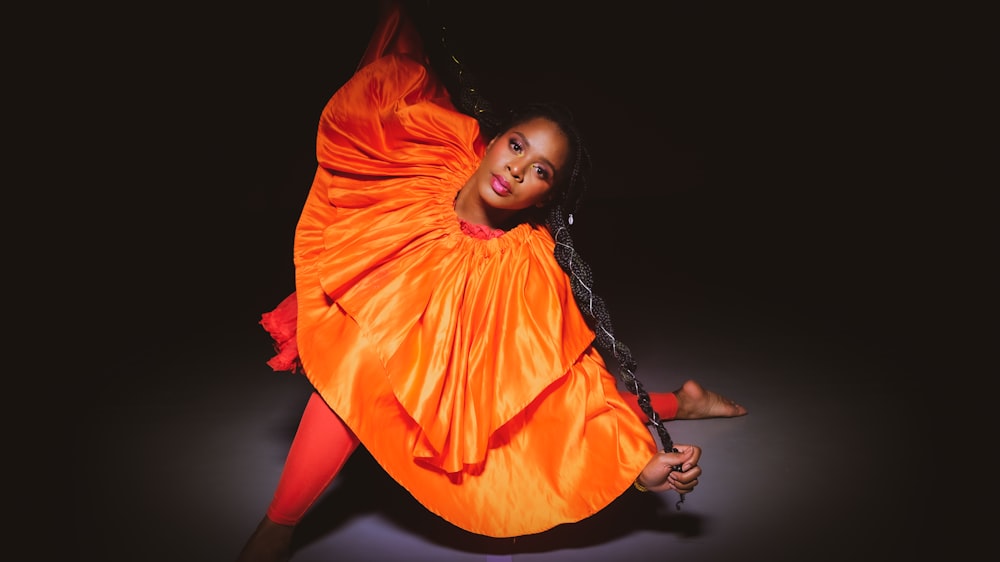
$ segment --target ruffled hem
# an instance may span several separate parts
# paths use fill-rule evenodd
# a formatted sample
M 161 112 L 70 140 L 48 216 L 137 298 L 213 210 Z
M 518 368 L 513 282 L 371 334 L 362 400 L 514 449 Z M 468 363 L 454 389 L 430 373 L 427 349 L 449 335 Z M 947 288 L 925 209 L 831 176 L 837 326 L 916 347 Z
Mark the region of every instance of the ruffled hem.
M 267 363 L 274 371 L 288 371 L 292 373 L 303 373 L 302 367 L 298 352 L 298 348 L 296 335 L 297 329 L 297 298 L 294 292 L 287 297 L 272 311 L 262 314 L 259 324 L 268 332 L 273 341 L 274 349 L 276 353 Z

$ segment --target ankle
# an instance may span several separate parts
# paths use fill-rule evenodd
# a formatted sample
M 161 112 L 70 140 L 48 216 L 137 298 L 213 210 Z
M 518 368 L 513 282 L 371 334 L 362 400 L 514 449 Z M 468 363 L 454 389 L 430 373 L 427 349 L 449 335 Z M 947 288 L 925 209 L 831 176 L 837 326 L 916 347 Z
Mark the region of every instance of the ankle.
M 237 558 L 237 562 L 287 562 L 291 557 L 291 547 L 295 526 L 279 524 L 265 516 L 248 540 Z

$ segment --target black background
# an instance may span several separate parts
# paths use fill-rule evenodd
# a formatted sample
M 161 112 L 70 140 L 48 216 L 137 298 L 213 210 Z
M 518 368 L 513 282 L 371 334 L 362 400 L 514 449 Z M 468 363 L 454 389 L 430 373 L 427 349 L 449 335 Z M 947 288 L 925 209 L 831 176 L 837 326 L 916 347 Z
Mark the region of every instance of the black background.
M 782 315 L 824 337 L 842 337 L 899 351 L 930 311 L 927 292 L 941 256 L 937 228 L 946 218 L 915 181 L 939 173 L 938 164 L 912 149 L 931 138 L 924 85 L 934 43 L 905 22 L 915 14 L 759 5 L 722 6 L 673 3 L 634 3 L 615 11 L 604 5 L 550 2 L 521 7 L 444 4 L 456 47 L 487 92 L 502 103 L 547 98 L 570 104 L 584 128 L 596 163 L 595 180 L 575 233 L 583 252 L 613 292 L 618 283 L 643 274 L 701 287 L 711 302 L 738 301 L 751 314 Z M 290 249 L 295 220 L 314 171 L 313 147 L 317 117 L 328 96 L 353 72 L 375 18 L 372 7 L 331 4 L 319 7 L 163 9 L 161 14 L 94 38 L 101 64 L 83 70 L 96 99 L 73 113 L 84 131 L 100 131 L 105 148 L 87 163 L 99 169 L 97 190 L 86 197 L 112 213 L 112 220 L 94 222 L 106 248 L 123 248 L 90 261 L 106 277 L 131 338 L 157 325 L 173 336 L 219 336 L 231 322 L 246 323 L 291 291 Z
M 964 270 L 986 223 L 962 215 L 979 204 L 954 189 L 964 172 L 947 161 L 956 139 L 948 126 L 963 109 L 944 99 L 941 87 L 962 75 L 941 49 L 949 24 L 909 8 L 663 2 L 491 4 L 445 2 L 455 45 L 488 94 L 504 103 L 547 98 L 570 104 L 586 133 L 596 167 L 592 189 L 573 230 L 580 251 L 590 262 L 625 342 L 654 322 L 662 331 L 695 341 L 774 346 L 767 353 L 867 365 L 865 380 L 844 380 L 829 391 L 843 394 L 843 416 L 853 416 L 858 394 L 867 406 L 886 403 L 885 417 L 901 412 L 915 421 L 891 446 L 894 450 L 925 451 L 941 439 L 940 426 L 923 416 L 944 407 L 933 387 L 966 375 L 958 363 L 983 339 L 959 318 L 978 305 L 968 297 L 981 278 Z M 60 177 L 65 206 L 83 226 L 59 234 L 57 295 L 71 294 L 73 317 L 99 376 L 73 376 L 72 406 L 77 418 L 97 417 L 104 405 L 156 394 L 201 370 L 171 370 L 172 380 L 150 380 L 141 370 L 152 362 L 199 364 L 223 349 L 257 349 L 266 361 L 270 345 L 256 321 L 294 288 L 291 255 L 294 227 L 313 176 L 316 123 L 324 103 L 355 69 L 376 18 L 372 5 L 162 5 L 139 12 L 89 6 L 83 26 L 65 9 L 55 18 L 72 38 L 49 64 L 31 67 L 59 84 L 43 94 L 49 166 L 74 172 Z M 236 401 L 242 391 L 237 383 L 225 391 Z M 847 436 L 821 435 L 835 447 Z M 923 467 L 943 459 L 920 458 Z M 82 449 L 94 435 L 80 435 Z

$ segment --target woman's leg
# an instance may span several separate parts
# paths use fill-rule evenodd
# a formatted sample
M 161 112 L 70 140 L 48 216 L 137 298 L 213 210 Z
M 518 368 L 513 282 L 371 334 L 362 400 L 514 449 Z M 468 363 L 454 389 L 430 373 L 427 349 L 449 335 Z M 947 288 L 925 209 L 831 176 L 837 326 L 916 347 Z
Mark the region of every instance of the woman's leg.
M 249 539 L 239 557 L 237 562 L 276 561 L 289 560 L 292 535 L 294 528 L 316 500 L 326 489 L 338 473 L 358 444 L 358 440 L 342 420 L 329 407 L 318 393 L 314 392 L 307 403 L 291 445 L 275 492 L 265 517 Z
M 285 525 L 296 525 L 301 519 L 307 510 L 327 488 L 358 444 L 358 440 L 342 420 L 329 407 L 317 392 L 313 392 L 307 404 L 295 436 L 293 440 L 275 493 L 266 515 L 274 522 Z
M 649 393 L 651 405 L 662 420 L 684 419 L 688 420 L 727 417 L 738 417 L 747 414 L 746 408 L 720 394 L 705 389 L 696 381 L 688 380 L 677 390 L 667 393 Z M 627 391 L 620 391 L 623 398 L 635 413 L 643 420 L 648 419 L 639 406 L 637 396 Z
M 660 393 L 654 393 L 650 392 L 649 395 L 651 405 L 661 419 L 665 421 L 675 419 L 678 408 L 678 398 L 676 394 L 672 392 Z M 622 397 L 629 406 L 641 419 L 646 420 L 647 416 L 640 408 L 638 402 L 638 397 L 630 392 L 626 391 L 619 391 Z

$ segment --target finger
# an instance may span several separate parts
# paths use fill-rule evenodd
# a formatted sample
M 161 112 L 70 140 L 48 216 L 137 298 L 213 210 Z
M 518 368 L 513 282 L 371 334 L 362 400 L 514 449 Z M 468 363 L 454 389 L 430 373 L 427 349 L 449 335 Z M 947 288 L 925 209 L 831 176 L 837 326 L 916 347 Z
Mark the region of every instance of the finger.
M 683 472 L 677 471 L 671 472 L 666 482 L 679 491 L 690 491 L 698 484 L 701 473 L 701 469 L 697 467 L 689 471 Z
M 681 482 L 687 482 L 698 478 L 702 475 L 702 471 L 701 467 L 693 467 L 692 469 L 685 471 L 674 470 L 667 475 L 669 480 Z
M 679 452 L 671 452 L 663 454 L 663 462 L 668 465 L 672 470 L 677 470 L 679 466 L 681 470 L 686 470 L 696 465 L 691 460 L 691 451 L 681 451 Z
M 693 480 L 685 483 L 674 481 L 670 482 L 672 488 L 680 493 L 687 493 L 693 491 L 699 482 L 698 478 Z
M 697 465 L 700 460 L 701 452 L 700 447 L 689 445 L 675 445 L 675 447 L 678 451 L 678 453 L 671 453 L 672 455 L 681 455 L 674 464 L 674 466 L 681 466 L 683 470 L 688 470 Z

